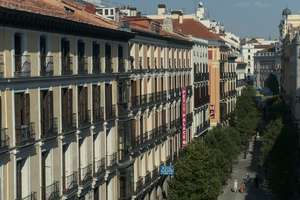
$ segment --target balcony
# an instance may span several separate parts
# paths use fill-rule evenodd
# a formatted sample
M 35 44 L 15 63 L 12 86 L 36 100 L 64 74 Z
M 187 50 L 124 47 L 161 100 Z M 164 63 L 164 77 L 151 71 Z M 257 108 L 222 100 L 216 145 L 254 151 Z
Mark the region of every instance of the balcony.
M 159 168 L 157 167 L 155 167 L 152 172 L 152 181 L 156 180 L 160 175 L 159 174 Z
M 119 117 L 126 116 L 129 114 L 128 103 L 124 102 L 120 102 L 122 103 L 118 103 L 118 115 Z
M 21 198 L 19 197 L 18 199 L 18 197 L 15 199 L 20 200 L 37 200 L 37 193 L 36 192 L 32 192 L 31 194 L 25 197 Z
M 93 56 L 93 74 L 97 74 L 101 73 L 101 62 L 99 56 L 98 58 L 94 58 Z
M 63 193 L 66 195 L 67 195 L 77 190 L 78 185 L 77 183 L 78 173 L 76 172 L 73 173 L 67 176 L 65 176 Z
M 116 152 L 111 155 L 107 155 L 107 163 L 109 168 L 111 168 L 117 165 L 118 157 L 118 153 Z
M 88 58 L 84 56 L 80 57 L 78 57 L 78 74 L 87 74 L 88 72 Z
M 52 76 L 54 71 L 54 67 L 53 56 L 51 56 L 41 55 L 40 58 L 40 75 L 43 76 Z
M 201 134 L 205 131 L 207 131 L 210 126 L 210 125 L 209 121 L 204 122 L 202 125 L 201 125 L 196 128 L 196 135 L 200 135 Z
M 26 77 L 30 76 L 31 72 L 31 60 L 30 55 L 16 55 L 14 56 L 15 60 L 15 77 Z
M 139 107 L 140 107 L 141 103 L 141 99 L 140 96 L 132 96 L 132 108 L 135 109 Z
M 75 131 L 77 127 L 77 117 L 76 113 L 74 113 L 72 114 L 72 118 L 71 120 L 69 119 L 62 118 L 62 131 L 65 133 L 67 133 Z
M 103 158 L 95 162 L 95 176 L 98 177 L 102 175 L 104 175 L 105 171 L 105 158 Z
M 2 128 L 0 134 L 0 152 L 2 148 L 3 149 L 8 148 L 9 144 L 9 137 L 7 133 L 7 128 Z
M 138 194 L 143 188 L 144 181 L 143 183 L 143 177 L 139 177 L 136 183 L 136 189 L 135 193 Z
M 62 75 L 72 75 L 73 73 L 73 58 L 70 56 L 66 56 L 62 57 L 62 67 L 61 72 L 62 70 Z
M 145 185 L 150 185 L 152 180 L 151 179 L 151 172 L 147 171 L 145 178 Z
M 42 190 L 42 199 L 47 200 L 55 200 L 59 199 L 60 194 L 59 193 L 59 182 L 57 181 L 52 184 L 46 187 L 43 187 Z
M 125 63 L 124 58 L 119 58 L 118 63 L 119 63 L 118 72 L 120 73 L 124 73 L 125 71 Z
M 4 55 L 2 54 L 0 54 L 0 78 L 3 78 L 4 76 Z
M 111 121 L 115 119 L 116 117 L 116 105 L 112 105 L 111 107 L 106 107 L 106 121 Z
M 105 73 L 113 73 L 112 59 L 110 58 L 111 59 L 107 58 L 105 60 Z
M 80 128 L 89 127 L 87 126 L 91 125 L 91 111 L 89 110 L 84 111 L 86 112 L 80 112 L 78 113 L 79 125 Z
M 22 146 L 27 144 L 32 143 L 35 141 L 35 133 L 34 128 L 35 130 L 35 124 L 33 123 L 29 123 L 31 124 L 25 125 L 27 124 L 23 125 L 16 126 L 16 146 Z
M 44 139 L 49 138 L 56 136 L 57 136 L 58 132 L 58 120 L 57 118 L 54 118 L 50 119 L 47 123 L 42 121 L 41 123 L 42 129 L 42 133 L 41 137 Z
M 100 123 L 104 121 L 104 107 L 99 107 L 99 109 L 95 109 L 95 108 L 94 106 L 93 115 L 93 121 L 94 125 L 96 123 Z
M 89 183 L 92 179 L 92 172 L 93 168 L 92 164 L 90 164 L 85 167 L 81 168 L 81 172 L 80 170 L 81 174 L 80 185 L 85 185 Z

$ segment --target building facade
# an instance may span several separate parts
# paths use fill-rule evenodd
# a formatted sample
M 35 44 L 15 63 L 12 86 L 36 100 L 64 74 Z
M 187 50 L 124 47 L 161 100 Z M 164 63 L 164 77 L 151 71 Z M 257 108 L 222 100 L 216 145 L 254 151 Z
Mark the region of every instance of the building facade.
M 254 56 L 254 66 L 255 86 L 258 88 L 264 88 L 266 80 L 268 79 L 271 74 L 275 75 L 277 77 L 278 83 L 280 82 L 281 62 L 281 55 L 279 49 L 276 48 L 276 46 L 271 47 L 273 48 L 266 49 L 262 51 L 257 52 Z
M 191 142 L 194 136 L 193 131 L 193 119 L 194 115 L 193 104 L 193 93 L 191 58 L 191 52 L 193 44 L 188 38 L 174 32 L 169 32 L 164 29 L 162 24 L 158 22 L 145 17 L 128 17 L 123 19 L 128 23 L 130 28 L 136 35 L 134 39 L 130 40 L 130 51 L 132 79 L 131 82 L 131 98 L 133 109 L 132 115 L 134 119 L 135 135 L 137 145 L 132 156 L 133 162 L 133 177 L 135 184 L 135 188 L 134 199 L 163 199 L 162 192 L 167 192 L 168 188 L 167 180 L 157 174 L 160 164 L 170 164 L 179 154 L 179 150 Z
M 162 199 L 167 187 L 165 178 L 159 176 L 158 166 L 172 162 L 178 154 L 179 148 L 191 140 L 193 115 L 192 102 L 191 51 L 192 43 L 183 36 L 171 33 L 155 36 L 137 36 L 113 22 L 102 19 L 81 4 L 70 1 L 44 1 L 38 5 L 35 0 L 25 0 L 21 2 L 0 2 L 1 11 L 0 40 L 0 72 L 1 77 L 0 92 L 1 123 L 0 152 L 0 200 L 19 199 L 40 199 L 44 200 L 57 199 L 105 199 L 109 200 L 126 199 Z
M 236 86 L 237 96 L 241 96 L 242 91 L 244 87 L 245 87 L 247 82 L 246 69 L 247 63 L 239 62 L 237 62 L 236 69 L 237 78 L 236 82 Z
M 290 33 L 287 36 L 295 35 L 292 37 L 287 37 L 282 41 L 281 72 L 281 89 L 280 91 L 282 96 L 289 107 L 294 121 L 300 128 L 300 80 L 300 76 L 299 72 L 300 66 L 300 35 L 299 30 L 298 32 Z

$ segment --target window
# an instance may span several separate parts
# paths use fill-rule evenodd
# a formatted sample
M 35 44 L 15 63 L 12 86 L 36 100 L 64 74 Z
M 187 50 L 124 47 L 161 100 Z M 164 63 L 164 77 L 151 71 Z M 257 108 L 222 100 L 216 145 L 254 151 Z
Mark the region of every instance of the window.
M 114 15 L 114 9 L 111 9 L 110 11 L 110 15 Z
M 100 9 L 99 12 L 100 15 L 103 15 L 103 9 Z
M 249 56 L 248 54 L 248 60 L 252 59 L 251 58 L 250 54 Z
M 105 9 L 105 15 L 108 15 L 108 9 Z

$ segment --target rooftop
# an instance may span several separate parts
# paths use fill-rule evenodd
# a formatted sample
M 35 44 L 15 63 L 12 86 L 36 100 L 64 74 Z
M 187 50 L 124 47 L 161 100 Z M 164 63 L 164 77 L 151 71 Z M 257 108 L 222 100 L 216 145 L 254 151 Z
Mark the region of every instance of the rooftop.
M 91 4 L 84 4 L 76 2 L 73 0 L 0 0 L 0 7 L 12 10 L 16 10 L 21 11 L 38 14 L 40 15 L 53 17 L 76 22 L 83 23 L 99 27 L 111 29 L 118 29 L 119 25 L 116 23 L 105 19 L 95 14 L 92 9 L 93 5 Z

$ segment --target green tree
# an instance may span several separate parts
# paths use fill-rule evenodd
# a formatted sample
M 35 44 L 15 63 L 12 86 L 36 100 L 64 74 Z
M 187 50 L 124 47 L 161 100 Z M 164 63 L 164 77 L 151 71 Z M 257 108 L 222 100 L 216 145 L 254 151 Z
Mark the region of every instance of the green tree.
M 278 95 L 279 93 L 279 85 L 276 75 L 272 74 L 270 74 L 266 80 L 265 82 L 265 86 L 269 88 L 272 91 L 273 95 Z
M 242 91 L 242 96 L 238 98 L 236 109 L 230 120 L 231 127 L 217 127 L 210 131 L 204 138 L 194 140 L 184 151 L 181 155 L 179 160 L 175 163 L 175 175 L 170 184 L 169 200 L 216 200 L 221 191 L 223 186 L 230 175 L 234 161 L 246 145 L 250 136 L 255 133 L 256 126 L 260 116 L 259 112 L 256 107 L 254 100 L 255 92 L 252 87 L 247 87 Z

